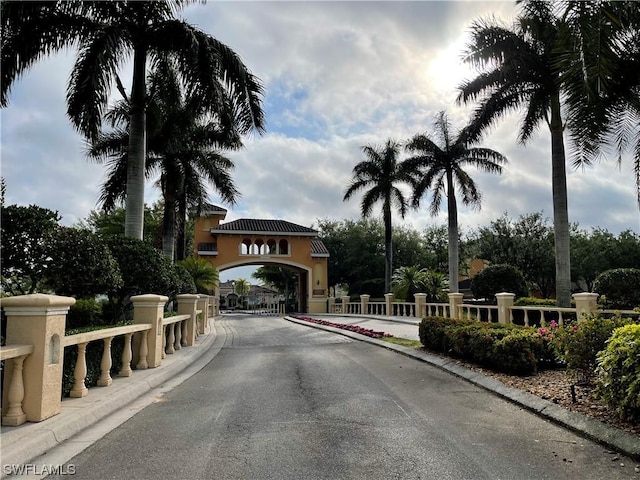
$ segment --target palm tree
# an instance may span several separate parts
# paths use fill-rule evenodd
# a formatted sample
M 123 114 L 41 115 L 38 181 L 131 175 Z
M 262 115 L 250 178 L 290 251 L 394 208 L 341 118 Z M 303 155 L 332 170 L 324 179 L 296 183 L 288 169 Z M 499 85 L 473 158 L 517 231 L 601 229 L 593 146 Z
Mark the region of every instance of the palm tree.
M 186 213 L 189 207 L 198 212 L 208 197 L 207 184 L 212 184 L 224 201 L 234 205 L 239 194 L 229 173 L 233 168 L 233 162 L 218 152 L 218 148 L 238 149 L 242 144 L 236 130 L 233 116 L 224 112 L 213 117 L 200 107 L 196 98 L 184 94 L 176 71 L 166 59 L 158 64 L 149 76 L 148 84 L 149 98 L 146 172 L 148 177 L 159 170 L 161 175 L 157 184 L 161 189 L 164 201 L 162 232 L 162 250 L 169 258 L 174 259 L 176 226 L 183 227 L 186 222 Z M 110 169 L 100 199 L 105 209 L 110 210 L 126 196 L 124 179 L 129 160 L 128 145 L 129 102 L 125 92 L 121 91 L 126 98 L 108 111 L 105 117 L 111 122 L 114 130 L 100 134 L 89 150 L 89 156 L 99 162 L 108 162 Z
M 349 200 L 358 190 L 367 189 L 361 201 L 361 213 L 364 218 L 369 216 L 376 202 L 381 201 L 385 234 L 385 292 L 390 292 L 393 263 L 392 254 L 392 204 L 396 205 L 403 219 L 408 211 L 408 202 L 398 184 L 404 182 L 409 182 L 410 177 L 401 170 L 401 164 L 398 160 L 401 144 L 389 138 L 384 147 L 378 148 L 368 145 L 361 148 L 368 159 L 357 164 L 352 171 L 353 177 L 344 195 L 343 201 Z
M 235 293 L 239 295 L 242 308 L 244 308 L 244 298 L 250 291 L 251 285 L 249 281 L 243 278 L 240 278 L 234 281 L 234 289 Z
M 614 143 L 618 154 L 619 164 L 623 152 L 629 149 L 633 152 L 637 201 L 640 206 L 640 13 L 637 2 L 623 1 L 604 1 L 580 2 L 568 1 L 561 2 L 558 14 L 565 20 L 567 27 L 562 38 L 563 52 L 558 61 L 557 67 L 562 73 L 562 85 L 567 108 L 567 123 L 571 138 L 576 146 L 576 158 L 573 165 L 589 164 L 599 156 L 602 145 Z
M 207 261 L 201 258 L 189 257 L 179 262 L 189 273 L 193 279 L 199 293 L 208 294 L 219 282 L 219 271 Z
M 412 202 L 414 207 L 419 207 L 420 201 L 426 192 L 431 191 L 430 215 L 435 216 L 439 212 L 444 196 L 447 200 L 448 226 L 448 268 L 450 292 L 458 293 L 459 245 L 457 212 L 456 185 L 462 195 L 462 200 L 465 205 L 480 207 L 481 195 L 474 181 L 464 169 L 468 165 L 490 173 L 502 173 L 502 165 L 508 161 L 502 154 L 487 148 L 469 148 L 468 130 L 464 129 L 456 135 L 451 130 L 451 126 L 444 111 L 440 111 L 434 124 L 437 143 L 427 134 L 417 134 L 405 146 L 407 151 L 416 154 L 404 161 L 403 168 L 412 178 L 413 191 Z
M 195 93 L 205 109 L 213 114 L 226 107 L 224 103 L 231 100 L 241 135 L 252 130 L 262 132 L 264 125 L 261 97 L 263 89 L 258 79 L 252 75 L 236 53 L 223 43 L 176 17 L 176 12 L 189 2 L 182 0 L 167 0 L 150 2 L 119 1 L 103 2 L 68 1 L 46 2 L 2 2 L 2 50 L 0 103 L 4 106 L 8 103 L 8 93 L 14 80 L 41 58 L 64 48 L 78 44 L 79 50 L 67 90 L 68 114 L 75 128 L 92 141 L 98 137 L 103 112 L 114 80 L 120 89 L 122 85 L 117 73 L 124 59 L 133 58 L 133 75 L 130 105 L 129 140 L 126 179 L 126 235 L 142 239 L 144 202 L 146 113 L 147 95 L 145 80 L 148 62 L 165 55 L 174 59 L 182 81 L 189 91 Z
M 424 290 L 424 282 L 428 272 L 427 269 L 416 266 L 404 266 L 396 269 L 393 274 L 391 285 L 395 296 L 407 302 L 415 302 L 414 294 Z
M 467 47 L 465 60 L 469 63 L 485 69 L 479 76 L 461 85 L 458 102 L 466 103 L 480 99 L 480 105 L 476 108 L 469 130 L 469 140 L 477 140 L 484 131 L 507 113 L 521 109 L 525 110 L 518 139 L 524 145 L 532 136 L 540 123 L 544 121 L 548 126 L 551 136 L 552 189 L 553 200 L 556 277 L 556 295 L 558 306 L 570 307 L 571 284 L 570 267 L 569 227 L 567 200 L 565 149 L 563 135 L 564 127 L 561 112 L 561 77 L 557 68 L 560 58 L 561 34 L 565 27 L 562 21 L 553 14 L 551 2 L 527 2 L 527 7 L 517 19 L 512 29 L 491 21 L 478 20 L 472 24 L 472 39 Z

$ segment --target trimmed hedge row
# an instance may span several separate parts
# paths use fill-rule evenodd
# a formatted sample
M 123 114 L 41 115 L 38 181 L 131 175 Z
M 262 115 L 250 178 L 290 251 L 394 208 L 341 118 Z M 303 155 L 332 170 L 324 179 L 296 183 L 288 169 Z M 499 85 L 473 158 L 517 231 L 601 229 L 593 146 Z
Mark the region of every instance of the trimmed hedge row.
M 501 324 L 480 322 L 468 320 L 458 320 L 432 316 L 423 318 L 419 326 L 419 335 L 421 343 L 427 348 L 486 366 L 501 372 L 520 375 L 527 375 L 536 373 L 539 367 L 556 364 L 554 353 L 547 339 L 538 333 L 535 329 Z

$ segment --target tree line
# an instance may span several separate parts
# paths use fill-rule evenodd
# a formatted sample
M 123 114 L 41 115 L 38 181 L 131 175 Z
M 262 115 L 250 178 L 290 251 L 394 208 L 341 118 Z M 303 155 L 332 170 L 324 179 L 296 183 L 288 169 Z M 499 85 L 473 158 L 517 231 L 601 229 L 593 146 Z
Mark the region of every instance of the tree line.
M 466 276 L 469 272 L 470 262 L 474 259 L 483 259 L 489 264 L 508 264 L 518 269 L 525 278 L 528 289 L 544 298 L 553 298 L 555 291 L 554 231 L 551 221 L 541 211 L 512 218 L 506 212 L 486 226 L 459 234 L 461 275 Z M 318 235 L 329 251 L 329 285 L 346 289 L 350 295 L 368 294 L 379 298 L 385 293 L 384 282 L 385 267 L 384 242 L 384 224 L 380 219 L 367 218 L 358 220 L 317 220 Z M 578 224 L 572 224 L 570 231 L 572 250 L 572 291 L 591 291 L 595 278 L 604 271 L 619 268 L 640 268 L 640 235 L 629 230 L 614 234 L 602 228 L 581 229 Z M 446 225 L 432 225 L 420 231 L 408 226 L 395 227 L 393 231 L 394 271 L 404 267 L 413 267 L 448 275 L 448 235 Z

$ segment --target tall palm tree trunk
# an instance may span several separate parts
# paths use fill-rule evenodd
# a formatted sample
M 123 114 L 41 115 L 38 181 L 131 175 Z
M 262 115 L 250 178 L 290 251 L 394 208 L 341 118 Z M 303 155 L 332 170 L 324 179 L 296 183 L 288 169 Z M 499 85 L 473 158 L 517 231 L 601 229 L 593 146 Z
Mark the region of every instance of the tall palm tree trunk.
M 175 234 L 176 214 L 175 201 L 169 196 L 165 195 L 165 204 L 163 212 L 162 239 L 162 252 L 172 261 L 174 260 L 175 242 Z
M 391 280 L 393 260 L 392 239 L 392 232 L 391 209 L 390 201 L 386 201 L 383 210 L 383 216 L 385 235 L 385 293 L 391 292 Z
M 176 235 L 177 239 L 176 244 L 176 260 L 180 261 L 185 259 L 186 249 L 186 225 L 187 221 L 186 210 L 186 201 L 185 194 L 183 193 L 178 203 L 178 209 L 177 230 Z
M 448 219 L 448 259 L 449 281 L 449 293 L 458 293 L 459 289 L 458 280 L 458 250 L 459 252 L 458 237 L 457 204 L 456 205 L 455 191 L 453 183 L 453 174 L 450 169 L 447 173 L 447 197 Z
M 145 104 L 146 88 L 145 84 L 146 60 L 146 49 L 136 47 L 134 55 L 134 71 L 131 98 L 131 112 L 127 172 L 125 226 L 125 235 L 143 240 L 144 208 L 145 159 L 146 147 L 146 123 Z
M 571 297 L 570 252 L 569 222 L 568 215 L 568 200 L 566 180 L 566 164 L 559 93 L 551 99 L 551 120 L 550 124 L 552 157 L 552 184 L 554 219 L 555 262 L 556 266 L 556 299 L 558 307 L 570 307 Z

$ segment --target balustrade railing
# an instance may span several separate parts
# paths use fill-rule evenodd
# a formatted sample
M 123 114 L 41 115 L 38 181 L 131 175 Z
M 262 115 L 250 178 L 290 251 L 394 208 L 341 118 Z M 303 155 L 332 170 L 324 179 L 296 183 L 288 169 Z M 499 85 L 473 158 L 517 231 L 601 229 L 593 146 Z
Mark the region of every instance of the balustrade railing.
M 124 345 L 120 360 L 122 365 L 116 376 L 130 377 L 135 369 L 158 368 L 166 353 L 173 353 L 181 348 L 194 345 L 197 335 L 208 332 L 209 326 L 207 313 L 211 311 L 208 302 L 208 297 L 200 295 L 178 295 L 178 315 L 163 318 L 163 310 L 168 298 L 156 295 L 142 295 L 131 297 L 134 308 L 133 325 L 120 326 L 69 335 L 65 335 L 66 316 L 70 306 L 76 302 L 74 298 L 39 294 L 7 297 L 0 300 L 7 319 L 6 346 L 0 347 L 0 360 L 5 361 L 2 407 L 2 424 L 16 426 L 28 421 L 39 422 L 60 412 L 63 375 L 64 348 L 77 348 L 77 358 L 73 370 L 73 386 L 70 392 L 71 398 L 85 397 L 90 392 L 86 386 L 87 368 L 86 349 L 91 342 L 104 342 L 97 385 L 105 388 L 112 384 L 112 343 L 114 338 L 123 337 Z
M 101 363 L 101 375 L 97 382 L 98 386 L 108 386 L 113 382 L 110 374 L 112 363 L 111 346 L 113 338 L 123 335 L 125 337 L 122 355 L 122 367 L 118 373 L 119 377 L 129 377 L 132 373 L 131 364 L 132 356 L 131 341 L 134 334 L 139 332 L 142 338 L 141 345 L 146 345 L 148 331 L 152 329 L 150 325 L 129 325 L 119 327 L 107 328 L 84 333 L 80 333 L 63 337 L 62 342 L 63 347 L 77 346 L 77 357 L 74 369 L 74 384 L 69 396 L 75 398 L 85 397 L 88 393 L 85 381 L 87 374 L 86 351 L 87 346 L 90 342 L 102 340 L 104 345 Z M 147 354 L 146 349 L 140 349 L 140 354 L 136 366 L 144 366 Z
M 10 345 L 0 347 L 0 361 L 5 361 L 12 360 L 13 371 L 11 376 L 8 380 L 7 409 L 6 413 L 2 417 L 2 424 L 15 426 L 26 422 L 26 415 L 22 409 L 22 405 L 24 398 L 24 373 L 23 369 L 24 361 L 34 350 L 34 345 Z
M 479 321 L 485 321 L 491 323 L 498 320 L 498 307 L 493 305 L 461 304 L 457 306 L 458 310 L 458 314 L 457 318 L 464 318 L 468 320 L 475 319 Z

